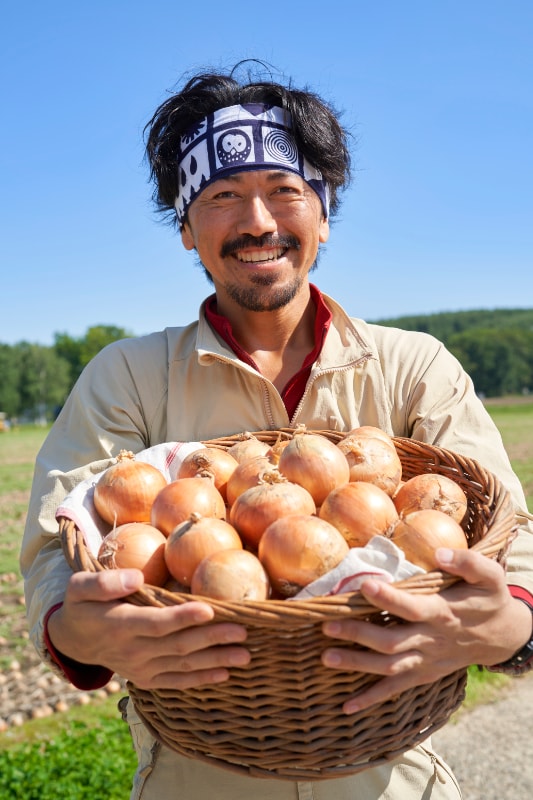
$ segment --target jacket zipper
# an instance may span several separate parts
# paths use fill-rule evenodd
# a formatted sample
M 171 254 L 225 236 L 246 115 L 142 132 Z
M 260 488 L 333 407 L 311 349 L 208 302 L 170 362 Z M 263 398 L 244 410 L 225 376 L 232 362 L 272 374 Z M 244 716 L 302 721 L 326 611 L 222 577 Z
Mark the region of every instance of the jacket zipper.
M 322 369 L 311 375 L 306 385 L 304 392 L 292 417 L 289 423 L 289 427 L 293 427 L 309 392 L 316 379 L 325 375 L 346 372 L 364 363 L 372 358 L 372 353 L 366 353 L 358 359 L 340 367 L 333 367 L 326 369 Z M 274 428 L 274 421 L 271 408 L 270 397 L 270 388 L 277 392 L 276 387 L 267 379 L 248 365 L 241 362 L 238 363 L 233 359 L 217 354 L 212 354 L 214 358 L 221 361 L 251 372 L 261 380 L 264 389 L 265 407 L 266 414 L 270 427 Z
M 317 378 L 329 374 L 340 373 L 348 371 L 364 363 L 373 357 L 371 353 L 367 353 L 358 359 L 340 367 L 333 367 L 321 370 L 310 376 L 305 388 L 304 392 L 300 400 L 291 420 L 291 427 L 293 427 L 309 392 L 313 384 Z

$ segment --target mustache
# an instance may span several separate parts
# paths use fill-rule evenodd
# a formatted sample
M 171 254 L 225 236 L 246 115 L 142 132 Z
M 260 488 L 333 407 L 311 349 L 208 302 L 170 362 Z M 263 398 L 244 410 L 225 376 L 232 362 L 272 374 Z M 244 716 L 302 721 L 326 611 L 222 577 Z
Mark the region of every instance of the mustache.
M 260 237 L 256 237 L 249 235 L 244 235 L 224 243 L 221 248 L 221 256 L 225 257 L 233 254 L 239 250 L 247 248 L 253 248 L 272 247 L 300 249 L 300 243 L 298 239 L 291 235 L 274 236 L 270 234 L 266 234 Z

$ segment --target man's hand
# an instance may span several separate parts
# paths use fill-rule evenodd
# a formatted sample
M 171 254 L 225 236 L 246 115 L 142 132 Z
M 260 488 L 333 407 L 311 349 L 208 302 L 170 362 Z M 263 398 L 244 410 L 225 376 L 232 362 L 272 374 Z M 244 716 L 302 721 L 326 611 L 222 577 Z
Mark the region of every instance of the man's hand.
M 83 664 L 104 666 L 144 689 L 166 688 L 183 689 L 227 680 L 229 667 L 246 665 L 251 657 L 246 649 L 235 645 L 246 640 L 246 627 L 231 623 L 212 623 L 214 612 L 208 603 L 191 601 L 182 605 L 161 608 L 137 606 L 120 600 L 141 587 L 144 578 L 139 570 L 123 569 L 96 573 L 78 572 L 70 579 L 62 607 L 51 615 L 48 624 L 48 632 L 53 645 L 60 653 Z
M 443 676 L 473 664 L 493 665 L 509 658 L 527 641 L 531 633 L 531 613 L 525 604 L 509 595 L 502 566 L 477 552 L 441 548 L 438 553 L 440 567 L 446 572 L 462 577 L 463 581 L 439 593 L 419 595 L 396 589 L 393 585 L 370 579 L 362 585 L 362 593 L 373 605 L 402 619 L 406 623 L 385 627 L 358 620 L 329 622 L 324 624 L 324 631 L 328 636 L 350 642 L 368 649 L 330 647 L 324 651 L 321 661 L 330 668 L 378 674 L 385 677 L 344 704 L 343 710 L 349 714 L 390 698 L 409 688 L 432 682 Z

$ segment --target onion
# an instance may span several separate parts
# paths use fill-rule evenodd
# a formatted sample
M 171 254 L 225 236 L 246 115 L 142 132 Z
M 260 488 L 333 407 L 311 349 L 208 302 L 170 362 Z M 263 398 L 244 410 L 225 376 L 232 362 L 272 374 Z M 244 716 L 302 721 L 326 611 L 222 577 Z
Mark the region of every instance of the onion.
M 220 492 L 226 503 L 226 492 L 228 480 L 238 464 L 237 460 L 227 451 L 223 449 L 215 447 L 204 447 L 187 455 L 180 466 L 178 474 L 178 478 L 201 476 L 207 473 L 213 476 L 215 486 Z
M 447 476 L 435 473 L 422 473 L 411 478 L 404 482 L 395 495 L 393 500 L 400 515 L 405 515 L 417 510 L 428 509 L 438 510 L 450 515 L 454 519 L 460 523 L 466 514 L 468 501 L 466 495 L 458 483 Z
M 204 517 L 194 512 L 188 520 L 178 525 L 170 534 L 166 540 L 165 551 L 165 559 L 170 575 L 185 586 L 190 586 L 193 573 L 198 565 L 206 556 L 223 549 L 242 549 L 242 542 L 236 530 L 228 523 L 221 519 Z
M 202 560 L 193 574 L 191 584 L 191 593 L 206 597 L 231 602 L 243 602 L 247 600 L 266 600 L 270 593 L 270 584 L 266 573 L 258 558 L 253 554 L 245 550 L 221 550 L 210 555 Z
M 149 522 L 151 507 L 156 496 L 167 483 L 165 476 L 154 466 L 136 459 L 133 453 L 122 449 L 118 455 L 115 463 L 106 469 L 95 484 L 93 501 L 97 512 L 109 524 L 117 526 L 129 522 Z
M 157 586 L 163 586 L 169 578 L 169 572 L 166 565 L 164 553 L 166 541 L 166 537 L 158 530 L 149 524 L 137 522 L 130 522 L 117 527 L 104 538 L 98 552 L 98 560 L 104 567 L 113 569 L 122 568 L 139 568 L 143 573 L 145 582 Z
M 359 434 L 355 432 L 348 435 L 337 444 L 338 449 L 344 454 L 349 466 L 350 481 L 365 481 L 373 483 L 392 497 L 401 479 L 402 473 L 402 465 L 393 443 L 389 437 L 389 442 L 382 438 L 372 436 L 367 433 Z
M 245 432 L 241 434 L 241 439 L 231 446 L 227 451 L 240 463 L 250 458 L 260 455 L 265 455 L 269 453 L 270 449 L 270 445 L 262 441 L 249 432 Z
M 234 526 L 245 543 L 252 548 L 256 548 L 266 528 L 274 521 L 280 517 L 296 514 L 305 514 L 312 515 L 317 511 L 313 498 L 305 488 L 289 481 L 274 467 L 269 471 L 263 474 L 259 484 L 247 490 L 237 497 L 230 510 L 230 523 Z
M 376 535 L 384 535 L 398 519 L 398 514 L 392 500 L 387 493 L 374 484 L 361 481 L 362 482 L 350 482 L 330 493 L 320 508 L 319 516 L 339 530 L 351 547 L 363 547 Z
M 349 466 L 345 456 L 334 443 L 321 434 L 308 433 L 303 425 L 296 429 L 290 442 L 286 445 L 281 453 L 278 466 L 280 471 L 287 479 L 304 487 L 312 495 L 316 506 L 320 506 L 326 496 L 334 489 L 348 482 L 349 478 Z
M 363 425 L 349 431 L 346 435 L 346 437 L 354 436 L 359 437 L 364 436 L 368 436 L 372 438 L 377 438 L 394 447 L 394 443 L 392 437 L 380 428 L 376 426 L 367 425 Z
M 231 508 L 238 496 L 248 489 L 259 484 L 261 478 L 264 473 L 272 470 L 274 465 L 268 456 L 256 456 L 238 464 L 228 481 L 227 488 L 227 503 Z
M 408 561 L 429 571 L 438 568 L 435 556 L 435 550 L 439 547 L 449 547 L 455 549 L 468 549 L 468 544 L 466 536 L 460 524 L 447 514 L 438 510 L 424 509 L 409 514 L 400 518 L 392 528 L 389 537 L 405 554 Z
M 273 588 L 284 597 L 291 597 L 298 593 L 302 588 L 336 567 L 349 552 L 349 546 L 340 532 L 326 521 L 315 516 L 305 515 L 296 515 L 278 519 L 267 527 L 259 543 L 258 557 L 266 570 Z
M 215 486 L 212 477 L 193 477 L 191 478 L 183 478 L 172 481 L 161 490 L 155 499 L 151 511 L 151 523 L 167 536 L 172 532 L 177 525 L 186 520 L 195 512 L 203 516 L 225 519 L 226 515 L 226 507 L 221 494 Z

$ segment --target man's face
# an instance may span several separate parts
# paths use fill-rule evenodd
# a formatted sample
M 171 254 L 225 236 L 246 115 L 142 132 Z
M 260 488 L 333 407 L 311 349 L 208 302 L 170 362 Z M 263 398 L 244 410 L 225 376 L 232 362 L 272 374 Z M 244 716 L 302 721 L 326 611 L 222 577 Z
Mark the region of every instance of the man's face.
M 182 232 L 183 245 L 189 250 L 196 249 L 201 262 L 212 278 L 221 311 L 230 303 L 254 311 L 274 310 L 288 303 L 304 283 L 317 255 L 319 244 L 327 241 L 329 230 L 318 196 L 300 176 L 283 170 L 255 170 L 238 172 L 217 180 L 207 186 L 190 206 L 187 221 Z

